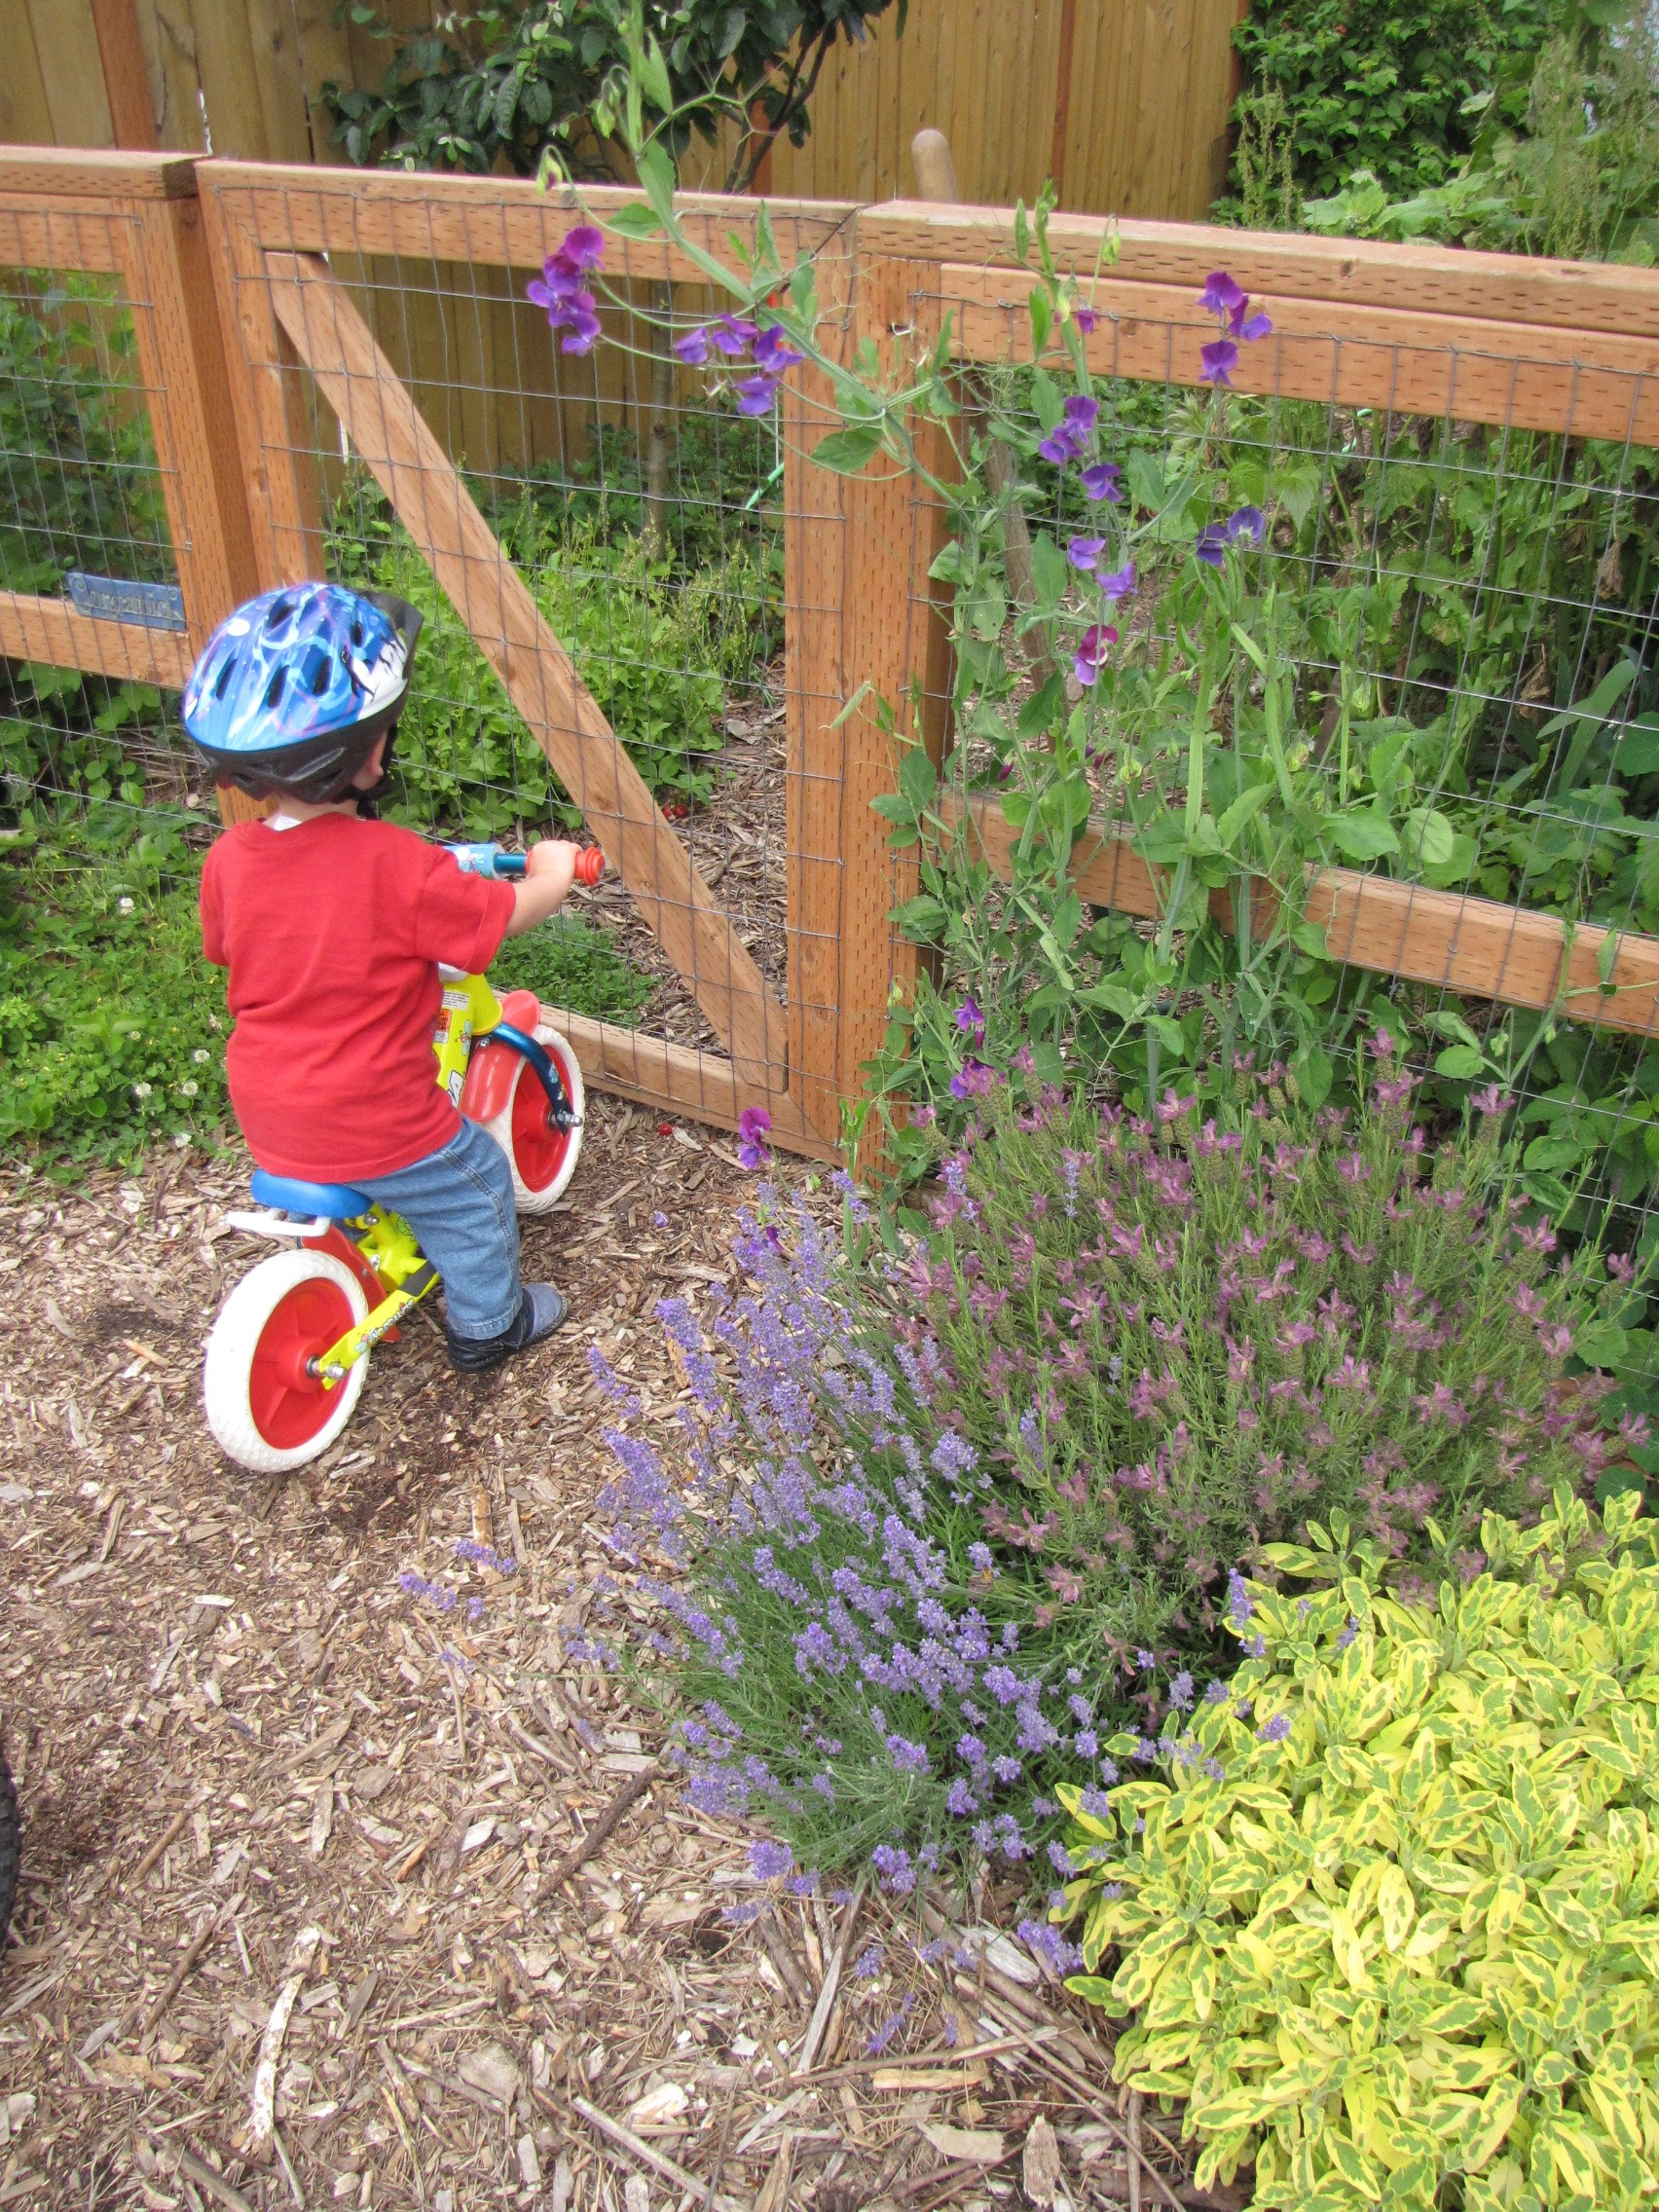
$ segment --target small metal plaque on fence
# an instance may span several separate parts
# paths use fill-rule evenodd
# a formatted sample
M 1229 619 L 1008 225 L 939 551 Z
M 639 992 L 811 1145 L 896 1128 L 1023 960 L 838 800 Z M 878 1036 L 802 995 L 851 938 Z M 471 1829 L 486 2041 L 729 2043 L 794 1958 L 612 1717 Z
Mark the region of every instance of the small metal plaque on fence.
M 180 631 L 187 629 L 181 587 L 157 582 L 129 580 L 68 571 L 64 579 L 73 608 L 85 615 L 127 622 L 159 629 Z

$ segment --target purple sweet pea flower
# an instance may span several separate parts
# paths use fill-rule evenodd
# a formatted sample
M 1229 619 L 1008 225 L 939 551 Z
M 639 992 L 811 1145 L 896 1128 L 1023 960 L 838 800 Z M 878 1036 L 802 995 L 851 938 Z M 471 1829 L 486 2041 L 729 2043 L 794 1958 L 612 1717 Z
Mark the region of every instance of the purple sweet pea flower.
M 602 266 L 605 252 L 605 239 L 599 227 L 589 224 L 574 226 L 567 235 L 559 252 L 570 266 L 581 271 Z
M 988 1092 L 994 1086 L 996 1079 L 993 1070 L 973 1056 L 965 1058 L 962 1069 L 950 1079 L 949 1088 L 952 1095 L 962 1101 Z
M 1226 321 L 1236 312 L 1241 312 L 1247 303 L 1247 296 L 1231 276 L 1224 271 L 1211 271 L 1196 303 L 1204 311 Z
M 1102 573 L 1099 578 L 1100 589 L 1107 600 L 1115 602 L 1130 596 L 1134 592 L 1136 579 L 1134 563 L 1131 558 L 1119 570 Z
M 1081 470 L 1079 480 L 1086 494 L 1092 500 L 1119 503 L 1124 496 L 1117 482 L 1123 471 L 1118 463 L 1101 462 Z
M 1117 643 L 1119 634 L 1111 624 L 1094 624 L 1086 631 L 1074 658 L 1074 672 L 1080 684 L 1088 687 L 1093 685 L 1106 659 L 1108 648 Z
M 1232 388 L 1232 371 L 1238 360 L 1238 346 L 1230 338 L 1222 338 L 1204 345 L 1200 349 L 1200 381 L 1206 381 L 1218 387 Z
M 588 354 L 601 334 L 601 324 L 596 305 L 591 296 L 585 293 L 579 293 L 570 302 L 566 319 L 568 323 L 567 333 L 561 342 L 561 351 L 573 354 Z
M 739 1130 L 740 1140 L 738 1157 L 742 1166 L 752 1172 L 767 1165 L 766 1137 L 772 1125 L 770 1114 L 765 1108 L 748 1107 L 740 1113 Z
M 759 334 L 756 324 L 723 313 L 710 326 L 709 333 L 714 345 L 729 357 L 736 358 L 748 351 Z
M 709 358 L 710 335 L 707 326 L 697 326 L 673 342 L 672 350 L 683 364 L 701 367 Z
M 526 288 L 526 296 L 534 304 L 552 313 L 583 290 L 580 274 L 552 255 L 544 264 L 542 276 L 530 281 Z
M 1044 458 L 1057 465 L 1061 465 L 1080 457 L 1087 443 L 1085 435 L 1069 424 L 1063 422 L 1038 443 L 1037 451 Z
M 982 1041 L 985 1030 L 985 1016 L 972 996 L 968 996 L 956 1011 L 954 1018 L 957 1029 L 963 1033 L 972 1037 L 976 1043 Z
M 757 417 L 770 411 L 775 401 L 778 387 L 777 382 L 763 373 L 743 380 L 733 387 L 738 413 L 748 417 Z
M 1271 318 L 1264 313 L 1259 312 L 1233 324 L 1235 334 L 1246 341 L 1255 341 L 1270 335 L 1273 327 Z
M 1075 393 L 1064 401 L 1063 415 L 1065 422 L 1085 435 L 1092 432 L 1098 418 L 1100 404 L 1090 396 Z
M 1076 306 L 1073 311 L 1073 319 L 1080 333 L 1086 337 L 1091 335 L 1097 326 L 1100 318 L 1097 310 L 1084 306 Z
M 1087 572 L 1093 571 L 1099 556 L 1108 542 L 1104 536 L 1074 536 L 1069 542 L 1067 550 L 1069 563 L 1077 570 Z
M 1228 540 L 1226 526 L 1222 524 L 1210 524 L 1199 533 L 1195 547 L 1196 556 L 1201 562 L 1218 570 L 1223 567 Z
M 801 362 L 804 356 L 787 344 L 782 326 L 771 325 L 762 331 L 754 344 L 753 356 L 756 365 L 769 374 L 780 378 L 790 368 Z
M 1259 507 L 1247 505 L 1235 511 L 1224 526 L 1228 543 L 1236 543 L 1242 540 L 1258 546 L 1263 541 L 1266 528 L 1263 511 Z

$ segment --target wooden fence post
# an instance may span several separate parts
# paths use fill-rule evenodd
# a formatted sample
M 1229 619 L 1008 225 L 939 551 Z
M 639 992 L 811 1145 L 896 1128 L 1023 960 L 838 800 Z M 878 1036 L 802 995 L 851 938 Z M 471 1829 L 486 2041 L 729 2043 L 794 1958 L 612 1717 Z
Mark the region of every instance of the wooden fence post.
M 824 394 L 806 386 L 793 400 L 788 434 L 786 593 L 792 676 L 790 739 L 791 994 L 796 1051 L 791 1081 L 810 1124 L 828 1138 L 836 1135 L 840 1104 L 864 1089 L 863 1067 L 881 1046 L 894 995 L 908 1004 L 923 961 L 919 950 L 895 935 L 889 915 L 915 888 L 914 857 L 890 850 L 887 826 L 870 801 L 895 789 L 901 746 L 883 725 L 881 708 L 890 708 L 901 734 L 920 738 L 936 762 L 941 757 L 948 700 L 948 641 L 925 578 L 946 535 L 946 512 L 934 496 L 892 463 L 878 459 L 862 476 L 833 479 L 814 468 L 805 450 L 834 424 L 822 410 Z M 840 317 L 847 353 L 868 339 L 887 362 L 897 344 L 906 360 L 928 350 L 938 331 L 938 276 L 926 264 L 857 255 L 849 270 L 820 268 L 820 305 Z M 943 473 L 947 444 L 938 431 L 925 430 L 923 452 L 937 476 Z

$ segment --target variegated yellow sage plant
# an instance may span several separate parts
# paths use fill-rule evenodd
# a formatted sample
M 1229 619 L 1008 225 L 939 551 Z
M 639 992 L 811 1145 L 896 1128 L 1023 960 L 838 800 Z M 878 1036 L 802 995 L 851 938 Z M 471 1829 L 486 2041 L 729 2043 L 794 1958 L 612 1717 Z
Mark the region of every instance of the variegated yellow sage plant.
M 1187 1736 L 1161 1756 L 1166 1771 L 1098 1794 L 1061 1787 L 1075 1825 L 1066 1914 L 1085 1913 L 1084 1965 L 1067 1986 L 1131 2022 L 1117 2046 L 1118 2078 L 1149 2096 L 1185 2105 L 1184 2133 L 1201 2140 L 1200 2186 L 1254 2162 L 1256 2206 L 1325 2212 L 1369 2208 L 1602 2212 L 1652 2203 L 1659 2181 L 1659 1840 L 1652 1829 L 1659 1753 L 1659 1523 L 1639 1518 L 1634 1495 L 1609 1499 L 1604 1520 L 1562 1489 L 1543 1523 L 1525 1531 L 1493 1515 L 1482 1527 L 1490 1571 L 1410 1607 L 1383 1594 L 1379 1557 L 1348 1545 L 1340 1517 L 1311 1548 L 1270 1546 L 1271 1567 L 1312 1587 L 1305 1597 L 1249 1584 L 1232 1617 L 1249 1654 L 1221 1700 L 1200 1707 Z

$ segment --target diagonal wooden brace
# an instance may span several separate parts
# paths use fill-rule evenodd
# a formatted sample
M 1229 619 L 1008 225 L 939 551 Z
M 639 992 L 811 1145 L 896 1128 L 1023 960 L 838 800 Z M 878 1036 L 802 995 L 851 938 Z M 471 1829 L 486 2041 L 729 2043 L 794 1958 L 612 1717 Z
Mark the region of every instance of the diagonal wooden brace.
M 779 1133 L 809 1133 L 797 1103 L 787 1094 L 788 1033 L 785 1014 L 645 783 L 346 289 L 317 256 L 273 252 L 266 259 L 272 305 L 280 325 L 347 431 L 352 450 L 371 472 L 582 813 L 637 905 L 731 1054 L 739 1086 L 767 1103 Z

